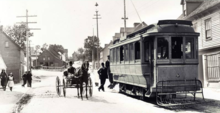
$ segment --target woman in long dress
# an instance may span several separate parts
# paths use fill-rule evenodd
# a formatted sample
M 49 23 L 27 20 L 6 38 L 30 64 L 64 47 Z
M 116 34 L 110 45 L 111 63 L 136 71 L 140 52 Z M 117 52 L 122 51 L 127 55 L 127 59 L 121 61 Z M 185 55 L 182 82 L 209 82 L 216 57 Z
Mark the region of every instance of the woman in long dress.
M 8 77 L 8 86 L 12 92 L 12 90 L 14 85 L 14 78 L 12 73 L 10 73 Z
M 2 71 L 0 75 L 1 81 L 1 87 L 2 85 L 4 92 L 6 89 L 7 84 L 8 80 L 8 77 L 5 71 L 5 69 L 2 69 Z

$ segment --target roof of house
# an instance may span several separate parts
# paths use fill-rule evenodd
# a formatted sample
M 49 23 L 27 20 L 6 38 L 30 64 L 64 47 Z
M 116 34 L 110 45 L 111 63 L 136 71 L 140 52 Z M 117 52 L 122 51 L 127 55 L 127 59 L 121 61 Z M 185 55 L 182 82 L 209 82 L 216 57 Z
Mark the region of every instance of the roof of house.
M 187 2 L 203 2 L 205 0 L 185 0 Z M 184 1 L 184 0 L 181 0 L 181 3 L 179 4 L 183 5 Z
M 148 25 L 144 22 L 141 23 L 140 23 L 134 28 L 133 32 L 135 32 L 147 26 Z
M 16 42 L 3 31 L 1 31 L 9 40 L 21 50 L 23 50 Z
M 129 34 L 133 32 L 134 30 L 134 28 L 132 27 L 127 27 L 126 30 L 127 34 Z M 120 28 L 120 33 L 124 33 L 124 28 Z
M 196 9 L 188 15 L 187 16 L 183 16 L 183 14 L 181 15 L 180 16 L 178 19 L 187 19 L 195 15 L 204 11 L 217 5 L 220 4 L 220 0 L 204 0 L 202 4 Z

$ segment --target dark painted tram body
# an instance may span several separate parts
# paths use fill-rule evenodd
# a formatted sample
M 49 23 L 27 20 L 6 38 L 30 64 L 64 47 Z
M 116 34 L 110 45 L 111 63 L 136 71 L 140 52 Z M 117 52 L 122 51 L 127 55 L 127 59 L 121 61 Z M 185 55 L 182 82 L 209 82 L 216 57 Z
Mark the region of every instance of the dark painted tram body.
M 114 78 L 114 82 L 119 83 L 120 91 L 125 92 L 142 97 L 142 98 L 155 96 L 156 93 L 175 93 L 183 91 L 197 91 L 202 87 L 198 79 L 198 38 L 199 34 L 194 31 L 191 21 L 175 20 L 160 20 L 157 24 L 153 24 L 133 33 L 127 35 L 126 39 L 122 40 L 115 41 L 110 48 L 110 60 L 111 64 L 110 68 Z M 182 84 L 182 87 L 178 86 Z M 165 85 L 166 87 L 162 86 Z

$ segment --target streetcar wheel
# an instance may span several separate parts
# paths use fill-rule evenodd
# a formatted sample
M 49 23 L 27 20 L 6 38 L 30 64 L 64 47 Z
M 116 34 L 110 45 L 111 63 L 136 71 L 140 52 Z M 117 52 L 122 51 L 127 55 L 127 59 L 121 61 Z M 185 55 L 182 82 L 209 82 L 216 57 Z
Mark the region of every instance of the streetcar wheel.
M 90 78 L 88 82 L 89 92 L 90 97 L 92 97 L 93 91 L 93 84 L 91 78 Z
M 119 83 L 119 93 L 120 93 L 124 92 L 122 91 L 123 87 L 123 84 L 121 83 Z
M 140 88 L 139 91 L 140 100 L 144 100 L 145 98 L 145 94 L 146 92 L 144 88 Z
M 59 97 L 61 93 L 60 90 L 60 80 L 58 76 L 56 79 L 56 91 L 58 95 Z
M 63 94 L 65 98 L 66 96 L 66 84 L 64 78 L 63 80 Z

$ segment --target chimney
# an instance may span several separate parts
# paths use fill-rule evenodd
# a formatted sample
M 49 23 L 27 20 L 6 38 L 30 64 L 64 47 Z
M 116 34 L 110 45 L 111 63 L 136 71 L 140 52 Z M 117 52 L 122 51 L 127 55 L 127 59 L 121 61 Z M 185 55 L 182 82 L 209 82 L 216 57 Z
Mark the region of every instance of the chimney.
M 140 24 L 141 23 L 134 23 L 134 28 Z

